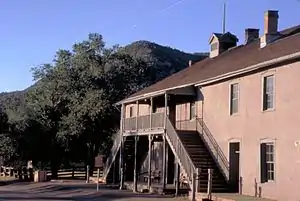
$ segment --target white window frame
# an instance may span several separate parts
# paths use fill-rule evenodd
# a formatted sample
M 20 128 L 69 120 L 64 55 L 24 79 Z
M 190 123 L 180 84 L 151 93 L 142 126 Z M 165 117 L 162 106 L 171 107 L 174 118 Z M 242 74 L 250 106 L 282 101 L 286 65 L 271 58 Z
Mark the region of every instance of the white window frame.
M 269 163 L 273 163 L 273 165 L 274 163 L 273 168 L 274 166 L 273 175 L 274 173 L 273 178 L 274 176 L 273 180 L 269 180 L 269 171 L 267 167 L 267 173 L 266 177 L 267 176 L 266 180 L 268 180 L 265 182 L 269 183 L 273 183 L 276 182 L 276 160 L 277 162 L 276 157 L 276 140 L 275 138 L 271 139 L 273 138 L 262 138 L 264 139 L 260 139 L 260 145 L 262 144 L 266 144 L 266 147 L 268 144 L 272 144 L 273 146 L 273 161 Z M 265 156 L 266 158 L 266 164 L 267 162 L 268 164 L 267 159 L 267 147 L 266 148 L 266 154 L 265 152 L 266 156 Z M 259 151 L 259 157 L 260 155 L 260 149 Z M 260 173 L 261 175 L 261 171 L 259 171 Z M 260 166 L 261 168 L 261 163 Z
M 262 73 L 261 82 L 261 111 L 263 112 L 274 111 L 276 106 L 276 85 L 275 87 L 276 82 L 276 78 L 275 73 L 276 73 L 276 69 L 272 69 Z M 271 108 L 265 108 L 265 78 L 272 76 L 273 78 L 273 95 L 272 99 L 273 103 L 273 107 Z
M 240 104 L 240 82 L 233 82 L 229 84 L 229 115 L 235 115 L 239 114 Z M 238 101 L 237 102 L 237 110 L 236 112 L 232 112 L 233 92 L 233 86 L 236 85 L 237 85 L 237 96 L 234 100 Z

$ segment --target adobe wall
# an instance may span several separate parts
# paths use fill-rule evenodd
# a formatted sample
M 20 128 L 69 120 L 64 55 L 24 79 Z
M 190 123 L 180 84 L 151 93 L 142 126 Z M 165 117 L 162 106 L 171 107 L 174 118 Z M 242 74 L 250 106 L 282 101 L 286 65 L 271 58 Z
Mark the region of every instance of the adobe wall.
M 201 91 L 204 97 L 204 101 L 199 101 L 198 105 L 203 105 L 203 111 L 198 109 L 198 114 L 203 117 L 205 122 L 219 144 L 228 158 L 230 141 L 240 141 L 241 145 L 240 154 L 240 175 L 243 180 L 243 184 L 242 193 L 250 195 L 254 195 L 255 180 L 257 180 L 259 186 L 262 190 L 262 196 L 270 198 L 278 198 L 285 201 L 295 201 L 300 199 L 300 146 L 295 146 L 300 139 L 300 62 L 285 66 L 238 79 L 202 88 Z M 263 140 L 275 140 L 275 181 L 261 184 L 260 181 L 260 142 Z M 275 108 L 271 111 L 262 111 L 262 77 L 269 74 L 275 74 Z M 240 83 L 239 98 L 239 114 L 229 115 L 229 85 L 234 82 Z

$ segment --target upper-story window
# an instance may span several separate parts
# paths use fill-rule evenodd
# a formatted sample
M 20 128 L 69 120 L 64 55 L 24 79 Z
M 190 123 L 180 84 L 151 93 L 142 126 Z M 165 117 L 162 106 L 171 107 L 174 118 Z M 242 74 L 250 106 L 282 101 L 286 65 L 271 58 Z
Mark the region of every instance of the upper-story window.
M 217 50 L 218 48 L 218 43 L 216 42 L 214 43 L 212 43 L 211 46 L 211 51 Z
M 133 106 L 130 106 L 129 109 L 129 116 L 130 118 L 133 117 Z
M 190 120 L 196 118 L 196 106 L 195 102 L 191 102 L 190 105 Z
M 263 110 L 273 109 L 274 107 L 274 75 L 270 75 L 263 78 Z
M 230 87 L 230 113 L 231 115 L 237 113 L 238 113 L 239 105 L 239 84 L 237 83 L 233 84 L 231 84 Z

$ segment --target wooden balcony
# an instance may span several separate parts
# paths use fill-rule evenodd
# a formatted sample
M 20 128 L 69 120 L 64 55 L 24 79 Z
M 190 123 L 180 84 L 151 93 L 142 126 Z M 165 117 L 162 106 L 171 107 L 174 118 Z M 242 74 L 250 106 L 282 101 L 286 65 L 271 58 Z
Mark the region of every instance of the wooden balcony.
M 140 135 L 155 134 L 159 134 L 164 132 L 165 114 L 164 112 L 160 113 L 153 113 L 150 115 L 141 116 L 137 117 L 125 118 L 123 127 L 124 129 L 124 135 Z

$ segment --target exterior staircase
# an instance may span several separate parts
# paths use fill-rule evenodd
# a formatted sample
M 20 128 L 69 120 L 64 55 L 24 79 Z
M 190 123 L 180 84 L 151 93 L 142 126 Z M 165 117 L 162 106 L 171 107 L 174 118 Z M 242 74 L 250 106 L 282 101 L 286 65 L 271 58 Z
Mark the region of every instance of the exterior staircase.
M 227 192 L 230 190 L 228 182 L 229 180 L 229 168 L 228 161 L 224 155 L 222 151 L 202 119 L 197 119 L 196 131 L 180 131 L 176 130 L 170 120 L 171 119 L 166 119 L 166 138 L 175 156 L 178 161 L 181 168 L 186 176 L 187 182 L 192 190 L 192 194 L 195 192 L 207 192 L 208 180 L 208 169 L 213 169 L 212 188 L 212 192 Z
M 196 131 L 177 131 L 178 136 L 186 150 L 196 168 L 200 168 L 201 172 L 200 173 L 200 192 L 206 192 L 208 184 L 208 169 L 213 169 L 212 192 L 228 192 L 228 184 L 212 156 L 210 152 L 201 138 L 199 133 Z
M 117 143 L 118 138 L 116 138 L 114 144 L 119 144 L 115 149 L 114 145 L 111 150 L 111 153 L 109 157 L 106 162 L 103 177 L 107 184 L 108 183 L 113 183 L 114 180 L 117 181 L 119 180 L 119 171 L 118 173 L 119 160 L 120 143 L 121 142 Z M 124 176 L 125 181 L 133 181 L 134 175 L 134 158 L 135 140 L 134 136 L 132 136 L 124 138 Z M 137 170 L 139 170 L 142 164 L 141 162 L 144 160 L 148 152 L 148 139 L 145 137 L 139 137 L 137 149 L 138 150 L 137 159 Z M 117 168 L 112 168 L 114 161 Z M 115 174 L 115 178 L 113 178 L 114 176 Z

